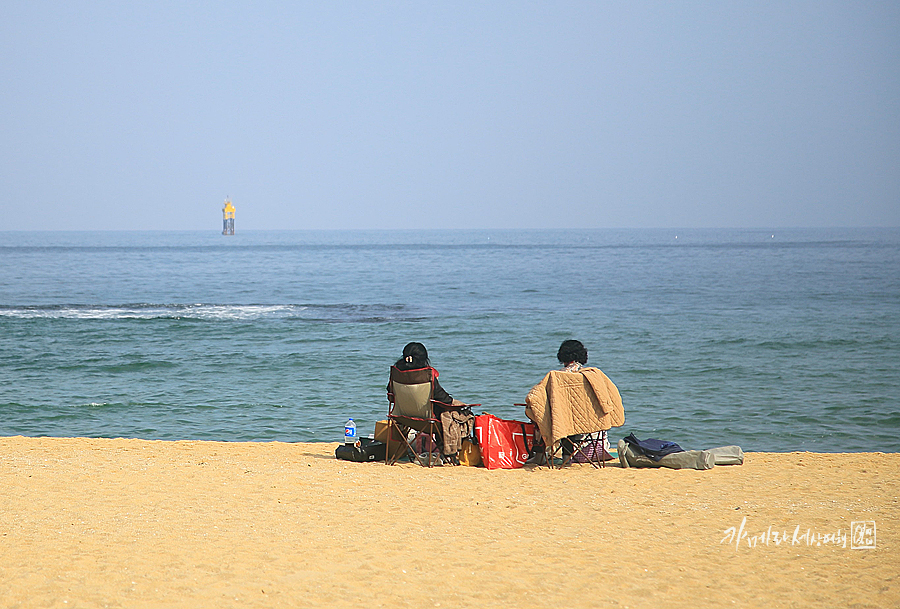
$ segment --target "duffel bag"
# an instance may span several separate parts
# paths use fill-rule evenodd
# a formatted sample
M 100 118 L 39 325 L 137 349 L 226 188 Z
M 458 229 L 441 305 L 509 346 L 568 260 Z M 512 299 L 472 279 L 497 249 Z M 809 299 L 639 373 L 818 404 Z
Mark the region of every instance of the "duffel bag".
M 359 442 L 360 446 L 344 444 L 339 445 L 335 450 L 335 458 L 348 461 L 359 462 L 384 461 L 386 457 L 386 444 L 368 438 L 361 438 Z

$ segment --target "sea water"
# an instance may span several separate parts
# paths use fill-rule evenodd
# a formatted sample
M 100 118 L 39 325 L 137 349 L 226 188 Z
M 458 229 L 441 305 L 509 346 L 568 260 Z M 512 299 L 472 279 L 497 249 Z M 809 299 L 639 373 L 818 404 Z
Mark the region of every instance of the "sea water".
M 613 440 L 628 434 L 676 441 L 687 449 L 737 444 L 750 451 L 898 451 L 900 440 L 900 229 L 708 230 L 661 230 L 237 232 L 233 237 L 211 232 L 0 232 L 0 435 L 118 437 L 244 441 L 340 441 L 342 424 L 352 416 L 365 436 L 386 416 L 388 370 L 408 341 L 423 341 L 446 389 L 455 397 L 501 417 L 523 419 L 522 403 L 529 388 L 558 365 L 555 355 L 561 341 L 576 337 L 588 347 L 590 364 L 599 367 L 620 387 L 627 424 L 612 431 Z

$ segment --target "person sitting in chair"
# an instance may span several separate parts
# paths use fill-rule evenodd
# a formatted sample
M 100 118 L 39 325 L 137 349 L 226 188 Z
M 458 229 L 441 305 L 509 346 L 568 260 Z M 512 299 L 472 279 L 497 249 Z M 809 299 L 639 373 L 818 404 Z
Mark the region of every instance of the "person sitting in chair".
M 442 388 L 437 379 L 439 372 L 431 366 L 427 351 L 423 344 L 416 342 L 411 342 L 404 347 L 402 356 L 393 366 L 399 370 L 404 371 L 431 369 L 433 385 L 432 397 L 434 418 L 440 420 L 441 426 L 442 452 L 445 460 L 455 464 L 459 464 L 457 454 L 461 445 L 462 439 L 471 434 L 474 417 L 465 403 L 455 399 Z M 393 387 L 393 380 L 387 384 L 388 399 L 392 401 Z M 455 406 L 461 408 L 447 408 L 447 406 Z
M 587 367 L 588 351 L 579 340 L 565 340 L 561 345 L 556 356 L 562 367 L 560 371 L 548 373 L 544 379 L 530 390 L 526 402 L 525 414 L 538 428 L 543 440 L 549 448 L 559 441 L 564 455 L 571 455 L 573 448 L 573 440 L 577 442 L 583 436 L 579 433 L 570 433 L 577 427 L 590 427 L 585 432 L 622 425 L 624 421 L 624 412 L 620 395 L 615 385 L 598 368 Z M 553 414 L 550 403 L 554 399 L 562 399 L 566 408 L 577 407 L 580 416 L 572 419 L 569 412 Z M 550 379 L 559 372 L 578 373 L 584 380 L 556 377 L 556 382 Z M 570 400 L 577 397 L 575 403 Z
M 577 372 L 587 364 L 588 354 L 586 349 L 580 341 L 571 339 L 564 341 L 559 348 L 557 355 L 558 360 L 562 366 L 562 370 L 566 372 Z M 581 439 L 581 435 L 567 437 L 563 441 L 563 456 L 571 454 L 573 449 L 573 441 L 577 441 Z
M 427 350 L 423 344 L 418 342 L 410 342 L 404 347 L 402 357 L 393 365 L 401 371 L 415 370 L 429 368 L 433 369 L 434 383 L 434 390 L 432 399 L 441 404 L 458 405 L 462 405 L 463 403 L 455 399 L 442 388 L 437 379 L 439 375 L 438 371 L 432 367 L 429 359 Z M 435 406 L 435 415 L 438 416 L 443 409 L 437 403 Z M 392 385 L 390 381 L 387 386 L 388 395 L 392 393 Z

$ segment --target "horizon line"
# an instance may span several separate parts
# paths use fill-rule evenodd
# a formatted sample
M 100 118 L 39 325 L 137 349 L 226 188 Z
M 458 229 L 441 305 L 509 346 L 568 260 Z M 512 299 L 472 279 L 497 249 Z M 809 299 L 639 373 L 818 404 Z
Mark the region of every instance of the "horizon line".
M 633 231 L 644 230 L 659 231 L 664 230 L 687 231 L 716 230 L 760 230 L 764 231 L 781 230 L 876 229 L 891 230 L 900 229 L 900 225 L 791 225 L 787 226 L 706 226 L 638 227 L 634 226 L 616 227 L 515 227 L 463 228 L 323 228 L 246 228 L 235 231 L 235 236 L 242 232 L 252 233 L 269 232 L 394 232 L 478 232 L 501 231 L 605 231 L 614 230 Z M 0 229 L 0 233 L 91 233 L 95 232 L 116 233 L 153 233 L 174 232 L 221 233 L 221 229 L 192 228 L 188 229 L 173 229 L 169 228 L 155 229 L 106 228 L 66 229 L 21 229 L 7 228 Z

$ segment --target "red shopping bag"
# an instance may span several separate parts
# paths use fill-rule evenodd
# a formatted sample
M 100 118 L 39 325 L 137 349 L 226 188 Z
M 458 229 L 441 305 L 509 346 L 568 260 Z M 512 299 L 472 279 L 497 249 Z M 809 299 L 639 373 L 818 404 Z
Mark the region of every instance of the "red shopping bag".
M 535 424 L 511 420 L 504 420 L 492 415 L 484 414 L 475 417 L 475 432 L 484 464 L 487 469 L 509 469 L 522 468 L 529 456 L 529 452 L 535 441 Z

